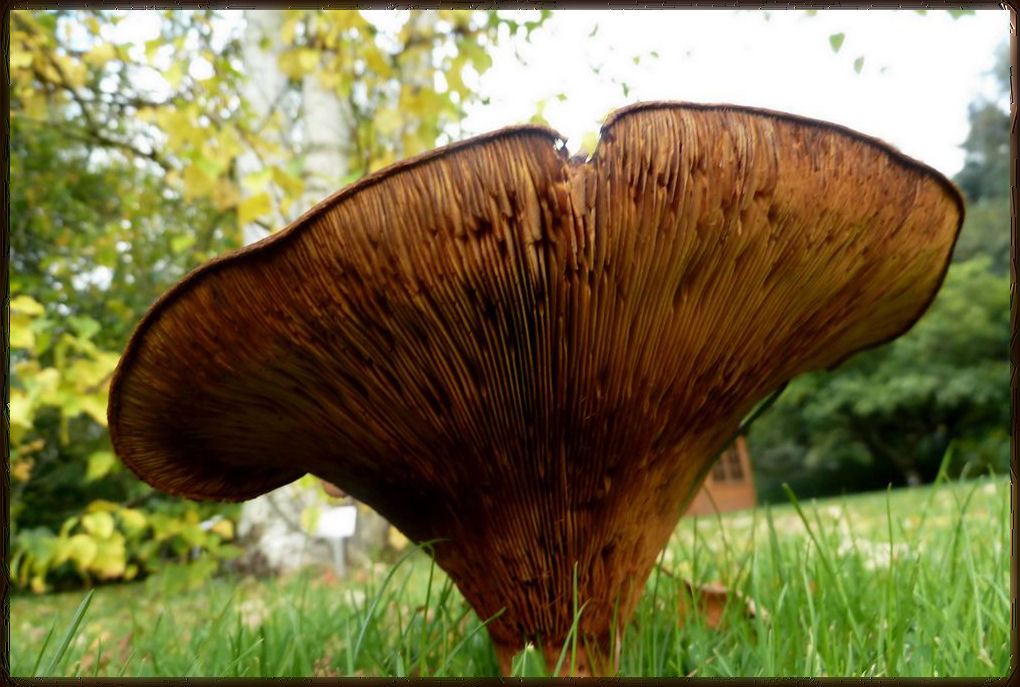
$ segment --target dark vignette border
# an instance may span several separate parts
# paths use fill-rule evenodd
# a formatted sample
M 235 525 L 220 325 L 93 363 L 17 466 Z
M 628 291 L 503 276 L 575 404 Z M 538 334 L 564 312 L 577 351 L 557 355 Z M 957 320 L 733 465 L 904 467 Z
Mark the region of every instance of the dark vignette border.
M 1018 655 L 1020 651 L 1020 631 L 1017 624 L 1018 554 L 1016 546 L 1017 528 L 1017 505 L 1020 501 L 1017 467 L 1019 454 L 1016 441 L 1018 426 L 1017 410 L 1020 400 L 1020 382 L 1017 378 L 1017 362 L 1020 357 L 1017 335 L 1018 302 L 1016 296 L 1016 284 L 1018 271 L 1017 250 L 1017 208 L 1020 203 L 1018 160 L 1020 153 L 1020 137 L 1018 133 L 1017 107 L 1018 91 L 1017 78 L 1019 41 L 1017 33 L 1018 11 L 1014 0 L 1013 4 L 1003 5 L 1009 9 L 1010 19 L 1010 186 L 1010 391 L 1010 496 L 1011 505 L 1010 608 L 1011 639 L 1010 682 L 1015 684 L 1017 680 Z
M 10 438 L 9 430 L 10 310 L 10 278 L 9 193 L 10 109 L 9 105 L 10 61 L 10 15 L 8 10 L 4 10 L 0 22 L 0 54 L 2 61 L 0 68 L 0 108 L 2 112 L 2 123 L 0 127 L 0 176 L 2 187 L 2 204 L 0 208 L 0 243 L 2 251 L 0 258 L 0 277 L 2 281 L 3 299 L 0 352 L 0 362 L 3 372 L 3 417 L 0 432 L 0 449 L 2 453 L 3 469 L 0 475 L 0 521 L 2 525 L 2 535 L 0 539 L 0 557 L 2 561 L 0 568 L 0 681 L 10 676 L 10 591 L 9 587 L 10 537 L 10 476 L 9 472 Z
M 1020 657 L 1017 598 L 1019 566 L 1015 535 L 1018 506 L 1020 502 L 1020 452 L 1015 441 L 1020 407 L 1020 381 L 1016 364 L 1020 359 L 1020 339 L 1015 332 L 1020 309 L 1016 292 L 1016 278 L 1020 269 L 1017 258 L 1017 208 L 1020 203 L 1020 133 L 1018 129 L 1018 70 L 1017 0 L 965 2 L 830 1 L 812 0 L 797 2 L 728 0 L 718 2 L 695 0 L 627 0 L 536 2 L 438 0 L 410 1 L 361 0 L 356 2 L 246 0 L 203 2 L 166 1 L 154 3 L 135 0 L 78 0 L 74 2 L 15 0 L 0 0 L 0 106 L 3 110 L 0 131 L 0 180 L 3 196 L 0 206 L 0 276 L 2 280 L 3 300 L 0 353 L 3 375 L 3 412 L 0 445 L 3 455 L 3 470 L 0 474 L 0 523 L 3 535 L 0 539 L 0 685 L 127 685 L 139 687 L 153 685 L 239 685 L 252 683 L 282 685 L 328 685 L 346 682 L 350 679 L 292 678 L 277 680 L 190 678 L 113 679 L 101 678 L 12 678 L 10 674 L 10 587 L 9 580 L 10 548 L 9 399 L 10 383 L 10 268 L 9 203 L 10 109 L 9 105 L 10 9 L 47 9 L 103 6 L 111 8 L 184 9 L 190 8 L 243 9 L 282 7 L 326 7 L 338 9 L 458 8 L 465 9 L 500 7 L 526 9 L 540 8 L 557 9 L 902 9 L 1007 9 L 1010 14 L 1010 155 L 1011 215 L 1010 364 L 1010 460 L 1012 536 L 1010 578 L 1011 656 L 1009 677 L 993 679 L 949 678 L 936 679 L 900 678 L 759 679 L 743 678 L 711 682 L 749 686 L 763 684 L 855 684 L 1020 685 L 1017 668 Z M 504 680 L 475 678 L 471 679 L 430 679 L 433 684 L 501 684 Z M 358 684 L 403 684 L 400 679 L 358 679 Z M 650 683 L 644 679 L 604 680 L 619 685 Z M 548 680 L 505 680 L 510 682 L 544 683 Z M 558 678 L 551 681 L 573 683 L 576 679 Z M 663 682 L 686 683 L 688 679 L 670 679 Z M 593 684 L 603 679 L 591 679 L 581 684 Z

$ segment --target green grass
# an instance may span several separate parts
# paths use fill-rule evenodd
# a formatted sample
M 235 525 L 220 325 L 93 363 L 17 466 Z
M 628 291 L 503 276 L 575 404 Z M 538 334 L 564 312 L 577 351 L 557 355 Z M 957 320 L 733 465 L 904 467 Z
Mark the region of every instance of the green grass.
M 623 641 L 622 676 L 1004 676 L 1009 668 L 1009 484 L 1005 477 L 791 504 L 681 522 L 649 583 Z M 343 583 L 312 572 L 274 581 L 217 577 L 189 590 L 171 572 L 140 583 L 99 587 L 90 598 L 80 592 L 41 596 L 19 596 L 12 599 L 11 662 L 13 675 L 108 676 L 469 676 L 498 674 L 497 662 L 481 620 L 466 606 L 457 590 L 423 553 L 414 551 L 400 563 Z M 712 630 L 696 612 L 680 624 L 676 610 L 687 593 L 684 578 L 700 583 L 718 582 L 741 592 L 768 613 L 746 618 L 738 601 L 726 605 L 723 626 Z M 542 672 L 535 652 L 525 652 L 515 662 L 517 675 L 533 676 Z

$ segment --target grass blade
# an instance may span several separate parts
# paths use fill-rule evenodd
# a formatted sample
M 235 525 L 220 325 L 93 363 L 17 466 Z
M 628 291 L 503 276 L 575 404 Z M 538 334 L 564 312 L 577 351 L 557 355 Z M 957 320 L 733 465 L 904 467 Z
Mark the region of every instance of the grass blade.
M 62 660 L 71 642 L 75 636 L 94 595 L 94 589 L 90 589 L 76 610 L 71 620 L 71 624 L 65 633 L 58 647 L 45 672 L 45 676 L 54 676 L 54 672 Z
M 437 670 L 435 674 L 443 674 L 448 664 L 449 660 L 456 656 L 459 650 L 480 631 L 488 626 L 488 624 L 504 613 L 505 609 L 501 609 L 497 613 L 474 628 L 469 632 L 454 646 L 446 660 Z
M 56 624 L 56 620 L 54 620 L 45 638 L 42 646 L 38 653 L 30 675 L 34 677 L 38 677 L 38 669 L 44 654 L 52 637 Z

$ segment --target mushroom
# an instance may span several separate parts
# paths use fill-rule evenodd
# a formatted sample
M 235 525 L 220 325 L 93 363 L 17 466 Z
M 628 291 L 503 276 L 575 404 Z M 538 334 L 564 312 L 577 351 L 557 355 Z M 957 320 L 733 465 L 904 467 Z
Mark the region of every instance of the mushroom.
M 946 178 L 881 142 L 836 125 L 772 111 L 725 105 L 655 102 L 630 106 L 609 116 L 590 159 L 569 159 L 555 130 L 529 125 L 505 128 L 397 163 L 334 193 L 276 235 L 198 267 L 156 302 L 133 333 L 111 384 L 108 424 L 116 453 L 138 476 L 160 490 L 192 499 L 244 501 L 311 472 L 371 506 L 416 542 L 438 540 L 432 554 L 487 625 L 504 673 L 516 651 L 533 641 L 553 664 L 574 620 L 574 583 L 580 612 L 577 670 L 582 674 L 612 674 L 618 642 L 656 558 L 719 451 L 756 403 L 797 373 L 836 365 L 853 353 L 900 336 L 926 311 L 943 279 L 963 215 L 962 196 Z

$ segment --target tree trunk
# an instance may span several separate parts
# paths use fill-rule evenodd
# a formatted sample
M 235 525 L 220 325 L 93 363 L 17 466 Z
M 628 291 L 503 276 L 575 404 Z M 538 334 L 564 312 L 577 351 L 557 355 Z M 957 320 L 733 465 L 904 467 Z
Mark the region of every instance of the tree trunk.
M 296 108 L 299 125 L 288 131 L 280 132 L 278 141 L 294 158 L 303 153 L 304 165 L 302 171 L 304 190 L 301 198 L 287 198 L 291 205 L 285 215 L 278 213 L 276 230 L 295 219 L 316 203 L 340 188 L 349 171 L 350 144 L 355 128 L 353 113 L 334 91 L 322 87 L 317 74 L 305 75 L 298 90 L 294 90 L 278 67 L 278 57 L 284 49 L 280 36 L 285 16 L 282 10 L 246 11 L 247 26 L 243 41 L 243 56 L 248 77 L 244 93 L 256 116 L 264 120 L 279 111 L 289 113 Z M 294 485 L 288 485 L 243 505 L 241 520 L 250 551 L 245 557 L 256 571 L 281 572 L 305 564 L 333 565 L 332 550 L 291 524 L 271 522 L 281 518 L 281 510 L 289 511 L 288 521 L 299 519 L 301 510 L 307 506 L 330 507 L 317 489 L 306 490 Z M 364 504 L 359 504 L 355 535 L 346 541 L 346 556 L 357 566 L 368 566 L 388 545 L 389 523 Z M 240 158 L 238 168 L 241 179 L 271 164 L 285 164 L 287 159 L 266 160 L 249 151 Z M 242 241 L 247 244 L 266 236 L 266 229 L 253 223 L 242 228 Z
M 264 122 L 282 103 L 287 93 L 287 77 L 278 69 L 278 57 L 283 48 L 280 36 L 284 19 L 282 10 L 256 10 L 245 12 L 245 28 L 242 40 L 242 56 L 247 77 L 243 89 L 243 94 L 259 122 Z M 237 164 L 238 179 L 242 180 L 249 175 L 261 171 L 267 163 L 278 162 L 262 160 L 254 151 L 249 150 L 239 156 Z M 247 245 L 267 235 L 267 230 L 255 223 L 250 223 L 241 228 L 242 245 Z M 262 45 L 264 39 L 268 42 L 266 46 Z
M 303 197 L 299 203 L 302 212 L 340 188 L 343 181 L 349 174 L 348 158 L 354 129 L 353 116 L 348 105 L 340 100 L 335 91 L 322 88 L 317 74 L 309 74 L 303 78 L 301 87 L 302 105 L 301 131 L 304 154 L 303 179 L 306 187 Z

